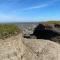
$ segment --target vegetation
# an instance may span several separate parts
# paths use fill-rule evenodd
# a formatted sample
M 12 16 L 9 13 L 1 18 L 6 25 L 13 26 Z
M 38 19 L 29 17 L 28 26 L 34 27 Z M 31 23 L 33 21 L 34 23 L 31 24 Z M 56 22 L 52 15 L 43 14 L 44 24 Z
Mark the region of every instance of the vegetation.
M 4 39 L 9 37 L 12 36 L 16 35 L 20 33 L 20 29 L 15 25 L 11 24 L 13 25 L 7 24 L 9 25 L 5 24 L 0 24 L 0 39 Z
M 46 27 L 50 27 L 48 26 L 53 27 L 54 26 L 57 31 L 60 31 L 60 21 L 46 21 L 48 22 L 44 22 L 43 25 Z M 56 26 L 57 24 L 57 28 Z M 52 28 L 51 27 L 51 29 L 52 29 Z
M 60 24 L 60 21 L 49 21 L 46 23 L 50 24 L 54 24 L 57 23 L 55 24 Z

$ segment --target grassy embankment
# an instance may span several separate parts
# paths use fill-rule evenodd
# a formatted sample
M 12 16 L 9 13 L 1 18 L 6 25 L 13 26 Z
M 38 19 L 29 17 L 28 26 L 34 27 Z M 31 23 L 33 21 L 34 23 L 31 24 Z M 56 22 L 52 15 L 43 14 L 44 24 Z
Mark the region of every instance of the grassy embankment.
M 60 21 L 49 21 L 45 23 L 52 24 L 60 24 Z
M 19 28 L 15 25 L 11 24 L 13 25 L 7 24 L 9 25 L 5 24 L 0 24 L 0 39 L 5 39 L 12 36 L 19 34 L 21 32 Z
M 49 22 L 45 22 L 48 24 L 60 24 L 60 21 L 47 21 Z M 58 30 L 60 30 L 60 28 L 55 28 Z

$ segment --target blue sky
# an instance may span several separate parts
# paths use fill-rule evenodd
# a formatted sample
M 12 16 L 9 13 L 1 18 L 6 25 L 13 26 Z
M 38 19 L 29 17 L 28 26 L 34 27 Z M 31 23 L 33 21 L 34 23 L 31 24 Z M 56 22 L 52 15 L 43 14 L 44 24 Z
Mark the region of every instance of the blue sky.
M 60 0 L 0 0 L 0 22 L 36 22 L 41 21 L 54 20 L 60 20 Z

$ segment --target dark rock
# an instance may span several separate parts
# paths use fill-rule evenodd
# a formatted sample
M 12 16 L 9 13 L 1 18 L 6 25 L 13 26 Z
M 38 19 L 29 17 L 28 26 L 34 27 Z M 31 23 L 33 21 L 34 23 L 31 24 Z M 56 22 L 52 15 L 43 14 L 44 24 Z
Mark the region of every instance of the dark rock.
M 57 28 L 60 28 L 60 24 L 55 24 L 53 25 Z
M 39 24 L 35 29 L 33 33 L 33 35 L 35 35 L 37 39 L 50 39 L 57 36 L 60 36 L 60 34 L 55 31 L 51 30 L 45 29 L 45 26 L 43 24 Z
M 28 34 L 24 34 L 24 36 L 22 37 L 26 38 L 30 38 L 30 35 Z

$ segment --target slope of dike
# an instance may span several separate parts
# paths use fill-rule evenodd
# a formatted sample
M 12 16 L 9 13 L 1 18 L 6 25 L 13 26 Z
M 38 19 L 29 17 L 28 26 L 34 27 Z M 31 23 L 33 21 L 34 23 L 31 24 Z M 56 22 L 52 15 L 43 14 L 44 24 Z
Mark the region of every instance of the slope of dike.
M 27 39 L 22 37 L 22 34 L 19 34 L 19 35 L 9 38 L 5 40 L 0 40 L 0 60 L 60 60 L 60 45 L 54 42 L 48 40 L 38 39 Z

